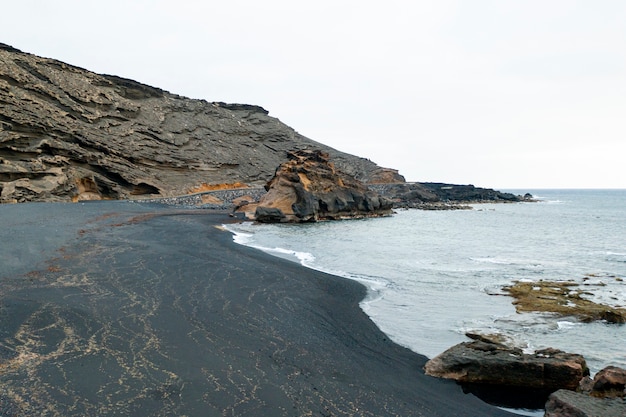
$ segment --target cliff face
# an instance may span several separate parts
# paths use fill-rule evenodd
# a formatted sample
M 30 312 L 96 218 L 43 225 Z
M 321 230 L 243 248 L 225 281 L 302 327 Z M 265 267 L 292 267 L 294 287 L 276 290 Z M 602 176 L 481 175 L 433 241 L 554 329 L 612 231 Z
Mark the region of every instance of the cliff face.
M 130 198 L 141 196 L 168 196 L 185 194 L 206 184 L 243 183 L 253 185 L 266 184 L 291 150 L 318 149 L 328 153 L 338 169 L 366 183 L 405 181 L 396 171 L 380 167 L 368 160 L 341 152 L 302 136 L 258 106 L 212 102 L 190 99 L 119 77 L 98 74 L 57 61 L 24 53 L 0 43 L 0 202 L 47 201 L 68 201 L 72 199 Z

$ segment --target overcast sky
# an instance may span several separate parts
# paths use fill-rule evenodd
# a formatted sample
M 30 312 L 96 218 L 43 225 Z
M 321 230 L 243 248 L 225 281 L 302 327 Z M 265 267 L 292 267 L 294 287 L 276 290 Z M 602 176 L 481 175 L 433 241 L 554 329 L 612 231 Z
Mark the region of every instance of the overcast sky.
M 192 98 L 259 105 L 303 135 L 337 149 L 368 158 L 383 166 L 395 168 L 410 181 L 439 181 L 505 189 L 560 188 L 626 188 L 626 1 L 620 0 L 479 0 L 333 1 L 255 0 L 207 1 L 109 0 L 105 2 L 80 0 L 18 0 L 3 3 L 0 41 L 30 53 L 58 59 L 93 71 L 126 77 Z

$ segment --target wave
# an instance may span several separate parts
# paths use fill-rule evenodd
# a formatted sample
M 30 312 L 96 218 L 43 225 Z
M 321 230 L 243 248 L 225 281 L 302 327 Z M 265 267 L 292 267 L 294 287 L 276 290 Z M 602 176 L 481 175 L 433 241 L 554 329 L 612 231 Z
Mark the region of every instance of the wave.
M 552 204 L 562 204 L 567 202 L 567 201 L 559 199 L 550 199 L 547 197 L 541 195 L 535 194 L 533 194 L 533 198 L 543 203 Z
M 315 258 L 313 254 L 307 252 L 303 252 L 277 247 L 267 247 L 260 245 L 254 243 L 254 234 L 240 231 L 233 228 L 228 225 L 222 225 L 225 229 L 233 234 L 233 241 L 239 244 L 257 249 L 270 254 L 296 261 L 302 265 L 307 267 L 315 261 Z
M 223 225 L 224 229 L 233 234 L 233 241 L 244 246 L 254 248 L 275 256 L 297 262 L 303 266 L 317 271 L 357 281 L 363 284 L 368 290 L 368 295 L 361 303 L 368 303 L 382 298 L 382 291 L 387 288 L 401 289 L 398 285 L 386 278 L 378 276 L 349 273 L 349 272 L 322 267 L 315 264 L 316 257 L 311 253 L 299 251 L 278 247 L 268 247 L 261 245 L 255 243 L 254 234 L 241 231 L 230 225 Z
M 539 268 L 542 268 L 542 264 L 539 262 L 533 262 L 528 260 L 520 259 L 510 259 L 498 257 L 468 257 L 472 262 L 497 265 L 507 265 L 519 267 L 530 271 L 534 271 Z
M 608 251 L 605 253 L 606 259 L 607 261 L 611 262 L 626 263 L 626 253 Z

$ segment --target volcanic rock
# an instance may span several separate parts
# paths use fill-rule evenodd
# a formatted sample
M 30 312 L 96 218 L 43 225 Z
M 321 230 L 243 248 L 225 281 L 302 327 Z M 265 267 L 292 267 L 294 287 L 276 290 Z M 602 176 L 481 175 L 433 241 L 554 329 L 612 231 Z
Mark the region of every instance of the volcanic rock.
M 364 182 L 404 182 L 396 170 L 381 168 L 369 160 L 344 153 L 308 139 L 269 115 L 263 107 L 241 104 L 230 104 L 185 98 L 132 80 L 110 75 L 101 75 L 61 62 L 28 54 L 0 43 L 0 202 L 57 201 L 132 198 L 151 196 L 160 197 L 186 194 L 204 185 L 241 183 L 260 186 L 268 181 L 288 150 L 319 148 L 331 156 L 338 169 Z
M 420 184 L 423 188 L 436 195 L 440 200 L 445 202 L 449 201 L 462 202 L 515 202 L 532 200 L 532 195 L 527 194 L 523 197 L 510 193 L 506 193 L 487 188 L 476 187 L 473 185 L 462 185 L 439 183 L 424 182 Z
M 290 160 L 280 165 L 277 169 L 274 176 L 266 186 L 267 192 L 260 200 L 254 216 L 257 221 L 264 222 L 306 222 L 322 220 L 390 215 L 393 202 L 370 190 L 361 182 L 335 168 L 327 153 L 319 150 L 300 150 L 289 153 Z
M 516 281 L 511 285 L 503 288 L 515 299 L 514 304 L 518 312 L 526 312 L 533 311 L 554 313 L 564 316 L 573 316 L 584 322 L 603 321 L 610 323 L 622 324 L 626 323 L 626 309 L 597 303 L 582 296 L 588 291 L 579 287 L 578 283 L 570 281 L 541 281 Z
M 585 377 L 581 382 L 577 392 L 561 390 L 551 394 L 545 406 L 545 417 L 568 417 L 572 416 L 581 417 L 621 417 L 626 416 L 626 369 L 608 366 L 597 373 L 593 379 Z
M 560 389 L 576 389 L 581 379 L 589 373 L 585 360 L 581 355 L 564 352 L 550 348 L 537 351 L 533 354 L 526 354 L 517 348 L 511 348 L 499 343 L 492 343 L 481 339 L 456 345 L 426 363 L 425 370 L 427 375 L 455 380 L 465 386 L 468 390 L 489 401 L 497 403 L 498 396 L 501 400 L 500 405 L 512 405 L 507 397 L 519 397 L 522 391 L 524 397 L 514 406 L 543 406 L 549 394 Z
M 622 417 L 626 416 L 626 400 L 623 398 L 606 398 L 602 399 L 593 397 L 592 396 L 568 390 L 558 390 L 550 395 L 545 407 L 545 412 L 544 417 Z
M 626 397 L 626 369 L 613 366 L 608 366 L 596 373 L 593 379 L 587 377 L 580 383 L 579 391 L 598 398 L 603 398 Z

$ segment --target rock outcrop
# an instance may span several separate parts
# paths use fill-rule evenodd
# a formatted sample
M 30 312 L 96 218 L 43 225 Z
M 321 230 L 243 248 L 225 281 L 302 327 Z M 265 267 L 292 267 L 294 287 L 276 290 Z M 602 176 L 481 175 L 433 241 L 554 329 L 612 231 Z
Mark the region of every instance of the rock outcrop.
M 583 378 L 589 374 L 585 359 L 581 355 L 563 352 L 555 349 L 545 349 L 537 351 L 533 354 L 525 354 L 519 349 L 509 347 L 499 343 L 487 341 L 483 339 L 456 345 L 426 363 L 425 370 L 427 375 L 455 380 L 463 385 L 466 389 L 491 402 L 501 405 L 539 408 L 544 404 L 549 394 L 560 389 L 576 389 Z
M 511 285 L 503 288 L 515 299 L 514 304 L 518 312 L 528 312 L 533 311 L 554 313 L 559 315 L 577 317 L 581 322 L 604 321 L 609 323 L 622 324 L 626 323 L 626 309 L 594 302 L 582 296 L 589 292 L 588 288 L 581 288 L 579 283 L 568 281 L 541 281 L 516 281 Z
M 392 202 L 370 190 L 361 182 L 335 168 L 334 164 L 329 161 L 329 155 L 322 151 L 301 151 L 290 152 L 290 160 L 280 165 L 266 187 L 267 193 L 260 199 L 253 218 L 260 222 L 306 222 L 322 220 L 364 217 L 373 217 L 391 214 Z
M 501 192 L 493 189 L 477 187 L 473 185 L 462 185 L 439 183 L 424 182 L 420 184 L 423 188 L 436 195 L 441 202 L 464 202 L 468 203 L 475 202 L 515 202 L 532 200 L 532 195 L 528 194 L 521 196 L 510 193 Z
M 472 185 L 464 185 L 437 183 L 398 183 L 390 182 L 378 184 L 368 184 L 369 188 L 392 200 L 395 208 L 415 208 L 431 210 L 466 209 L 472 208 L 468 204 L 490 202 L 499 203 L 522 202 L 535 201 L 530 193 L 523 196 L 502 192 L 492 189 L 476 187 Z
M 61 62 L 28 54 L 0 43 L 0 202 L 55 201 L 131 198 L 150 196 L 162 197 L 185 194 L 206 184 L 244 183 L 254 185 L 265 184 L 285 158 L 287 151 L 295 149 L 321 149 L 330 155 L 338 168 L 364 182 L 403 182 L 404 178 L 395 170 L 383 168 L 366 159 L 343 153 L 304 137 L 257 106 L 189 99 L 127 79 L 108 75 L 101 75 Z

